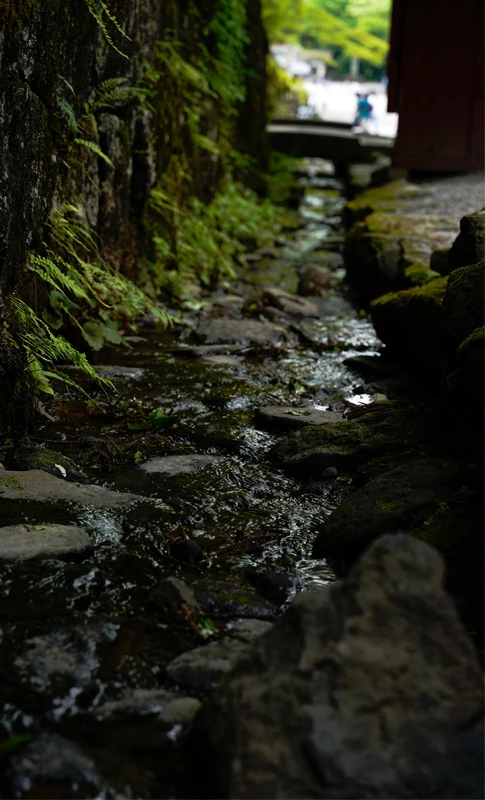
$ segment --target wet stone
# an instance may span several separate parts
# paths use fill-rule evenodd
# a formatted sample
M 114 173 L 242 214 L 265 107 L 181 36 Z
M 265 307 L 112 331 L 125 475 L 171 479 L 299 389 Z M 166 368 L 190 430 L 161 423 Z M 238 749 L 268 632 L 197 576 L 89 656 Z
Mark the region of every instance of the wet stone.
M 61 628 L 44 635 L 35 636 L 25 642 L 26 650 L 14 660 L 15 666 L 23 678 L 35 691 L 57 695 L 57 710 L 58 716 L 75 702 L 75 695 L 71 696 L 70 689 L 89 686 L 100 665 L 97 649 L 102 644 L 116 640 L 118 627 L 112 623 L 105 622 Z M 64 695 L 64 702 L 59 701 Z
M 106 702 L 95 710 L 96 718 L 105 721 L 119 721 L 136 717 L 144 717 L 156 714 L 160 721 L 171 725 L 189 723 L 197 712 L 201 705 L 200 701 L 194 698 L 184 697 L 163 689 L 137 689 L 127 690 L 120 698 Z
M 363 355 L 359 356 L 353 356 L 344 360 L 344 364 L 367 379 L 393 377 L 403 372 L 403 366 L 392 360 L 379 355 Z
M 277 345 L 285 342 L 289 339 L 286 331 L 282 328 L 267 322 L 249 319 L 238 320 L 218 319 L 213 319 L 201 322 L 195 331 L 196 337 L 206 344 L 219 344 L 223 343 L 232 344 Z
M 390 531 L 407 530 L 421 520 L 425 519 L 435 511 L 439 502 L 447 499 L 460 484 L 463 474 L 462 463 L 441 459 L 423 458 L 388 471 L 371 481 L 344 500 L 330 516 L 316 538 L 313 548 L 313 557 L 332 557 L 351 561 L 375 538 Z
M 71 483 L 40 470 L 18 471 L 10 471 L 6 470 L 0 474 L 0 498 L 21 501 L 29 501 L 48 502 L 57 501 L 72 502 L 84 506 L 92 506 L 100 508 L 115 508 L 141 499 L 138 495 L 113 491 L 101 486 L 93 485 L 82 485 Z
M 224 675 L 235 665 L 246 648 L 246 644 L 242 642 L 229 640 L 207 645 L 182 654 L 172 661 L 167 668 L 168 675 L 172 681 L 183 688 L 203 692 L 212 690 Z
M 114 365 L 100 365 L 96 367 L 96 372 L 103 378 L 109 379 L 118 378 L 132 379 L 133 380 L 143 378 L 145 371 L 143 368 Z
M 263 302 L 275 307 L 292 317 L 300 318 L 313 317 L 319 317 L 319 312 L 318 307 L 310 301 L 304 299 L 298 295 L 294 295 L 281 289 L 275 288 L 269 288 L 264 290 L 263 295 Z
M 192 610 L 198 613 L 200 609 L 193 592 L 185 582 L 175 576 L 171 576 L 164 579 L 150 594 L 150 602 L 162 609 L 167 609 L 185 604 Z
M 201 547 L 190 539 L 186 538 L 180 538 L 171 542 L 169 546 L 169 552 L 171 557 L 177 560 L 185 563 L 200 564 L 206 561 L 206 557 Z
M 196 599 L 203 612 L 213 617 L 250 617 L 260 619 L 273 619 L 276 614 L 276 608 L 255 592 L 251 588 L 218 581 L 202 580 L 192 585 Z
M 394 408 L 388 403 L 379 408 L 372 409 L 361 419 L 332 422 L 323 425 L 307 426 L 301 430 L 293 432 L 276 444 L 270 451 L 270 457 L 289 469 L 318 480 L 327 467 L 344 469 L 357 466 L 373 458 L 408 449 L 411 444 L 416 441 L 417 432 L 410 433 L 409 420 L 404 412 Z
M 300 274 L 298 288 L 298 293 L 303 296 L 319 295 L 323 292 L 331 287 L 332 272 L 328 267 L 316 265 L 309 265 L 302 270 Z
M 7 783 L 11 797 L 103 797 L 112 796 L 100 776 L 92 759 L 84 753 L 78 745 L 61 736 L 54 734 L 46 733 L 15 752 L 11 759 L 7 772 Z
M 0 528 L 0 560 L 21 561 L 37 558 L 57 558 L 66 556 L 81 557 L 92 550 L 91 540 L 84 528 L 74 526 L 51 524 L 53 525 L 29 525 L 23 524 L 4 527 Z
M 246 570 L 245 574 L 247 579 L 256 590 L 267 600 L 275 605 L 280 606 L 289 601 L 297 592 L 302 590 L 303 586 L 303 582 L 298 574 L 278 568 L 270 568 L 258 567 Z
M 273 623 L 258 619 L 246 619 L 242 620 L 239 620 L 229 623 L 226 629 L 226 633 L 230 636 L 231 639 L 236 639 L 243 642 L 249 642 L 271 630 L 273 626 Z
M 140 466 L 140 470 L 150 474 L 159 474 L 169 476 L 174 476 L 182 474 L 194 474 L 220 461 L 220 458 L 207 455 L 183 455 L 179 456 L 153 457 Z
M 225 355 L 208 355 L 206 356 L 202 356 L 202 360 L 208 364 L 215 366 L 223 366 L 238 367 L 242 364 L 241 359 L 235 356 Z
M 42 470 L 58 477 L 61 477 L 68 481 L 86 483 L 87 479 L 85 474 L 74 461 L 62 454 L 46 448 L 25 447 L 21 447 L 12 457 L 7 463 L 8 469 L 15 471 Z
M 264 428 L 274 428 L 282 430 L 291 430 L 300 429 L 309 426 L 314 426 L 332 422 L 339 422 L 343 421 L 342 414 L 337 412 L 317 410 L 308 408 L 300 408 L 281 406 L 269 406 L 258 409 L 256 412 L 255 420 L 258 425 Z

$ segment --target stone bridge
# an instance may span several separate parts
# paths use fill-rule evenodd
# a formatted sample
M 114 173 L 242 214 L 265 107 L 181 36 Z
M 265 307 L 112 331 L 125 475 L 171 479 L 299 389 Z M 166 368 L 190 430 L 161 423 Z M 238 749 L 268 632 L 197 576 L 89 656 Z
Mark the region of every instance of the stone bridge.
M 380 155 L 392 156 L 395 139 L 391 138 L 352 132 L 350 125 L 342 123 L 330 123 L 318 120 L 306 121 L 287 119 L 272 121 L 267 128 L 272 149 L 296 157 L 318 157 L 332 161 L 337 165 L 345 165 L 351 162 L 373 161 Z

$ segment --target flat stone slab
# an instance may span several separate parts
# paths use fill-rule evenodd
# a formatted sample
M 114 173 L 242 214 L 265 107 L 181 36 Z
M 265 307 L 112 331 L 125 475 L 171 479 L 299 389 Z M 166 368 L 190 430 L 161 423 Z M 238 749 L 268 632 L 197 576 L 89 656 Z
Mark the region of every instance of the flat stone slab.
M 138 379 L 144 376 L 145 370 L 137 367 L 132 367 L 113 365 L 100 365 L 95 368 L 97 373 L 103 378 L 110 379 L 115 378 Z
M 84 528 L 65 525 L 22 525 L 5 526 L 0 529 L 0 560 L 21 561 L 36 558 L 55 558 L 68 555 L 80 556 L 87 552 L 91 549 L 91 540 Z
M 304 408 L 298 408 L 274 405 L 261 408 L 256 410 L 255 420 L 258 425 L 265 428 L 276 428 L 282 430 L 294 430 L 303 428 L 310 425 L 314 426 L 332 422 L 343 422 L 343 418 L 341 413 L 330 411 L 326 411 Z
M 220 458 L 208 455 L 181 455 L 179 456 L 168 456 L 151 458 L 139 467 L 142 471 L 152 474 L 161 474 L 169 476 L 174 476 L 182 474 L 194 474 L 209 466 L 218 462 Z
M 100 508 L 115 508 L 125 504 L 144 499 L 139 496 L 130 493 L 116 492 L 101 486 L 93 485 L 82 485 L 66 481 L 41 470 L 17 471 L 6 471 L 0 473 L 0 498 L 21 501 L 54 502 L 59 501 L 76 503 L 85 506 L 92 506 Z
M 288 335 L 284 329 L 272 323 L 249 319 L 233 320 L 223 318 L 207 320 L 200 323 L 195 331 L 196 337 L 205 344 L 219 344 L 223 343 L 232 344 L 277 345 L 287 341 Z
M 147 716 L 157 714 L 157 719 L 164 723 L 172 725 L 179 724 L 185 724 L 191 721 L 201 706 L 201 702 L 195 698 L 180 696 L 162 689 L 138 689 L 127 690 L 121 698 L 106 702 L 95 710 L 96 719 L 107 720 L 119 720 L 142 716 Z
M 292 317 L 302 318 L 307 317 L 319 317 L 319 312 L 318 307 L 313 303 L 298 295 L 294 295 L 279 288 L 269 288 L 264 290 L 263 295 L 263 301 L 279 309 Z

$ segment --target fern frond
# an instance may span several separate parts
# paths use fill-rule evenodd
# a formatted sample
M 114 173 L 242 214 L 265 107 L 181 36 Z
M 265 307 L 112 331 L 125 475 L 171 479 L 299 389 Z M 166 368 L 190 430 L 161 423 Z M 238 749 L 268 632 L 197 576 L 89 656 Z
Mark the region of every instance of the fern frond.
M 112 167 L 114 166 L 111 160 L 101 149 L 97 144 L 91 141 L 84 139 L 79 138 L 75 138 L 75 143 L 81 145 L 90 149 L 95 153 L 110 166 Z
M 130 38 L 123 30 L 114 16 L 110 11 L 104 0 L 85 0 L 90 13 L 96 21 L 107 43 L 120 55 L 125 58 L 129 57 L 117 47 L 110 36 L 106 23 L 103 17 L 104 13 L 107 18 L 114 26 L 119 33 L 125 38 L 129 40 Z
M 74 110 L 70 103 L 63 97 L 57 97 L 57 103 L 59 108 L 64 114 L 66 118 L 68 126 L 71 130 L 76 131 L 78 130 L 78 124 Z
M 85 355 L 81 353 L 62 337 L 54 335 L 47 326 L 26 303 L 13 295 L 9 302 L 10 308 L 17 321 L 20 330 L 19 337 L 26 351 L 29 368 L 37 383 L 49 383 L 45 379 L 49 374 L 85 393 L 83 389 L 74 381 L 64 375 L 56 368 L 56 364 L 60 362 L 71 364 L 79 368 L 83 373 L 96 382 L 106 390 L 116 391 L 112 382 L 100 376 L 88 361 Z M 44 369 L 44 365 L 48 367 L 48 372 Z

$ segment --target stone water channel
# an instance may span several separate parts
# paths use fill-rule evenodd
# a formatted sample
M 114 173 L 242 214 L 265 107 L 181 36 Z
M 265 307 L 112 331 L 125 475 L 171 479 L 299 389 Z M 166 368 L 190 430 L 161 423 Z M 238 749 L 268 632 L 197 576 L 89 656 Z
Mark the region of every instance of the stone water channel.
M 238 278 L 182 315 L 173 329 L 158 331 L 147 322 L 129 347 L 102 352 L 98 372 L 112 379 L 120 394 L 113 405 L 98 393 L 101 410 L 66 395 L 59 398 L 56 416 L 38 429 L 30 444 L 57 452 L 46 472 L 15 471 L 9 468 L 38 466 L 29 448 L 3 455 L 7 469 L 0 477 L 3 526 L 25 526 L 27 551 L 14 551 L 2 562 L 1 657 L 3 711 L 1 721 L 2 796 L 37 797 L 40 785 L 49 797 L 197 797 L 197 780 L 184 747 L 190 722 L 200 703 L 252 637 L 266 630 L 298 590 L 320 586 L 336 580 L 331 564 L 310 555 L 318 528 L 349 490 L 350 478 L 330 466 L 318 481 L 304 481 L 281 470 L 270 458 L 271 448 L 292 428 L 346 417 L 353 407 L 370 402 L 375 390 L 345 363 L 354 357 L 377 354 L 380 346 L 370 321 L 353 306 L 343 285 L 341 216 L 344 189 L 325 162 L 314 161 L 306 165 L 301 178 L 305 191 L 294 227 L 286 229 L 273 247 L 250 255 Z M 41 558 L 24 560 L 33 539 L 53 526 L 59 542 Z M 309 280 L 324 283 L 321 293 L 303 297 L 297 294 Z M 87 484 L 61 456 L 84 462 Z M 1 540 L 5 553 L 12 542 Z

